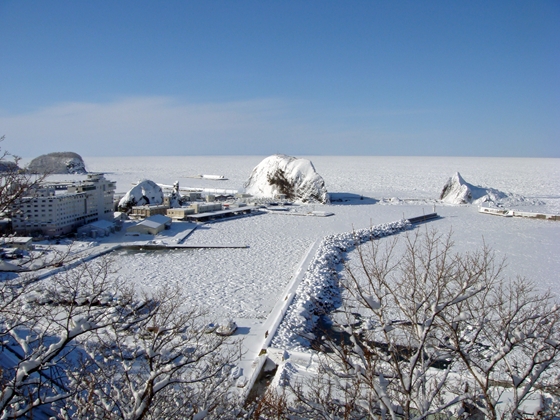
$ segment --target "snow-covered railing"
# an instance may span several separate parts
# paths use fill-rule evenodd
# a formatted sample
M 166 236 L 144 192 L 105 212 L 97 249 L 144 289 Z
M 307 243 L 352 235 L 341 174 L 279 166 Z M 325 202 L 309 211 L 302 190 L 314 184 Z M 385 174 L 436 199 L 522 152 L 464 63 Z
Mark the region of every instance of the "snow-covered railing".
M 297 290 L 294 298 L 272 340 L 271 347 L 282 348 L 292 350 L 304 350 L 309 347 L 314 337 L 312 332 L 321 314 L 331 311 L 340 303 L 338 284 L 338 266 L 342 262 L 343 254 L 355 247 L 370 240 L 388 236 L 413 228 L 408 219 L 394 222 L 380 225 L 345 233 L 328 235 L 322 241 L 314 258 L 309 265 L 306 273 Z

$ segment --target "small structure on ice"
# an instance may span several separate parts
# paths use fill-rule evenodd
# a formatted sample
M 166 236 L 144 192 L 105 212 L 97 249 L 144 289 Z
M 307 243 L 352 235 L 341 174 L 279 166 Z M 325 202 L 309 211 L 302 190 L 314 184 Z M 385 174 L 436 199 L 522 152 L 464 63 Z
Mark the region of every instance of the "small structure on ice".
M 227 322 L 218 326 L 215 331 L 217 335 L 225 336 L 229 336 L 233 334 L 237 329 L 237 324 L 232 320 L 228 320 Z
M 324 180 L 316 171 L 311 161 L 307 160 L 279 154 L 270 156 L 261 161 L 253 170 L 249 178 L 245 184 L 246 193 L 261 198 L 275 198 L 282 195 L 287 199 L 306 203 L 311 202 L 327 203 L 329 200 L 329 196 L 324 184 Z

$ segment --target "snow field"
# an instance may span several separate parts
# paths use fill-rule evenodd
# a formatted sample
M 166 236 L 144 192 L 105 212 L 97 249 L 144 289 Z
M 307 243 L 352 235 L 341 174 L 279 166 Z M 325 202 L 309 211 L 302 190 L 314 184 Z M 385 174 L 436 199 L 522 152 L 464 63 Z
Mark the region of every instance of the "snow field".
M 416 204 L 383 205 L 356 201 L 350 205 L 304 206 L 295 208 L 300 212 L 319 210 L 333 212 L 335 216 L 323 218 L 267 214 L 203 225 L 196 229 L 184 243 L 188 245 L 248 245 L 246 249 L 210 249 L 136 252 L 119 251 L 112 254 L 119 277 L 147 292 L 162 287 L 180 287 L 186 296 L 185 304 L 206 307 L 210 318 L 219 322 L 229 318 L 236 320 L 247 353 L 240 365 L 248 376 L 265 334 L 263 325 L 294 275 L 294 270 L 311 244 L 323 239 L 321 250 L 317 253 L 303 284 L 273 340 L 273 347 L 304 348 L 301 333 L 310 333 L 315 302 L 335 299 L 330 280 L 344 249 L 352 246 L 351 232 L 431 212 L 432 204 L 420 201 Z M 437 198 L 445 181 L 458 170 L 469 182 L 543 200 L 546 206 L 527 205 L 523 210 L 545 212 L 560 211 L 560 159 L 443 158 L 393 157 L 310 157 L 329 191 L 358 194 L 377 199 L 394 197 L 432 200 Z M 540 220 L 512 219 L 479 214 L 474 206 L 438 206 L 436 210 L 443 218 L 417 228 L 436 229 L 443 233 L 453 229 L 457 252 L 479 249 L 484 241 L 495 250 L 498 258 L 508 257 L 506 276 L 525 276 L 535 280 L 540 287 L 560 291 L 560 262 L 556 250 L 560 244 L 560 223 Z M 211 188 L 240 188 L 262 157 L 177 157 L 91 158 L 85 159 L 88 170 L 107 172 L 106 178 L 117 182 L 117 191 L 128 191 L 133 183 L 144 177 L 167 185 L 179 179 L 180 185 Z M 200 173 L 224 174 L 228 181 L 214 181 L 185 178 Z M 150 239 L 170 242 L 178 224 L 174 224 L 172 230 Z M 115 242 L 116 235 L 98 242 Z
M 289 281 L 293 270 L 299 259 L 311 242 L 305 238 L 297 239 L 287 237 L 285 233 L 272 231 L 270 226 L 267 232 L 262 220 L 257 220 L 265 215 L 200 226 L 185 242 L 190 246 L 203 245 L 249 245 L 249 248 L 237 249 L 205 249 L 166 251 L 147 251 L 136 253 L 121 251 L 115 255 L 116 265 L 120 268 L 118 275 L 148 291 L 153 288 L 166 287 L 170 284 L 176 285 L 182 289 L 189 303 L 208 308 L 218 320 L 231 317 L 238 318 L 265 319 L 276 302 L 279 293 Z
M 249 245 L 248 249 L 216 249 L 134 253 L 119 252 L 113 256 L 121 277 L 143 289 L 178 284 L 190 298 L 190 303 L 208 307 L 218 317 L 266 318 L 293 275 L 293 270 L 310 244 L 331 234 L 341 233 L 432 212 L 432 204 L 421 200 L 437 198 L 449 176 L 458 171 L 473 185 L 482 185 L 546 201 L 544 206 L 527 205 L 523 210 L 545 212 L 560 211 L 560 159 L 467 158 L 453 157 L 340 157 L 316 156 L 309 157 L 330 192 L 360 194 L 378 199 L 394 197 L 420 199 L 416 204 L 396 201 L 399 205 L 376 205 L 374 201 L 353 201 L 351 205 L 303 206 L 295 208 L 300 212 L 319 210 L 332 211 L 335 216 L 324 218 L 267 214 L 200 226 L 184 243 L 188 245 Z M 435 228 L 444 233 L 453 229 L 457 252 L 479 248 L 484 241 L 496 251 L 498 257 L 508 258 L 507 276 L 521 275 L 535 280 L 540 287 L 559 290 L 560 261 L 555 251 L 560 243 L 560 223 L 536 220 L 510 219 L 478 214 L 475 206 L 442 206 L 438 204 L 435 209 L 443 218 L 420 228 Z M 117 191 L 128 191 L 132 183 L 144 178 L 167 184 L 179 179 L 181 186 L 241 188 L 255 166 L 262 160 L 263 156 L 171 157 L 137 157 L 85 158 L 87 170 L 107 172 L 107 178 L 117 182 Z M 199 173 L 213 173 L 225 175 L 229 180 L 219 181 L 185 178 Z M 167 232 L 154 240 L 169 240 Z

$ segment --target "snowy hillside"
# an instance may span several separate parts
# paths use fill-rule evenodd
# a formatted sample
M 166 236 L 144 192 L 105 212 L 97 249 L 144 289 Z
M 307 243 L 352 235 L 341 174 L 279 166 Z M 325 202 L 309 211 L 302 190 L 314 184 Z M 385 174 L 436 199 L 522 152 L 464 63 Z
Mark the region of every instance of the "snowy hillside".
M 249 179 L 245 184 L 246 192 L 256 197 L 270 198 L 274 198 L 279 194 L 284 194 L 287 199 L 305 203 L 309 203 L 318 202 L 323 204 L 329 202 L 328 193 L 325 187 L 323 178 L 317 173 L 311 161 L 283 155 L 273 155 L 266 158 L 254 168 Z

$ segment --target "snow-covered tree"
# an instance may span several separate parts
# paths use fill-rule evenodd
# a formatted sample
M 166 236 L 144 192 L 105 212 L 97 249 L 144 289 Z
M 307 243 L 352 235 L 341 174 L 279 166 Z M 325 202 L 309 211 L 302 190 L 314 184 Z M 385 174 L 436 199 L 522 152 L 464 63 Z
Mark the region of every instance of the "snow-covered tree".
M 235 395 L 229 395 L 236 376 L 232 374 L 233 364 L 240 356 L 239 344 L 219 335 L 207 333 L 204 313 L 194 307 L 184 311 L 182 295 L 179 291 L 164 290 L 155 293 L 138 314 L 143 319 L 130 325 L 117 323 L 96 332 L 83 344 L 88 357 L 76 379 L 87 384 L 87 389 L 68 400 L 69 418 L 117 418 L 121 419 L 200 418 L 227 410 L 233 410 L 238 402 Z
M 498 282 L 471 299 L 466 300 L 449 312 L 444 320 L 448 339 L 445 345 L 454 355 L 457 360 L 457 370 L 468 373 L 459 392 L 468 393 L 487 419 L 508 418 L 523 418 L 523 403 L 530 397 L 548 392 L 557 396 L 560 383 L 560 307 L 550 293 L 539 294 L 535 285 L 523 279 L 517 279 L 512 282 Z M 546 410 L 546 405 L 553 405 L 559 401 L 548 401 L 543 397 L 542 410 Z
M 0 419 L 40 413 L 70 418 L 118 418 L 125 419 L 189 417 L 230 407 L 238 403 L 225 395 L 234 379 L 230 372 L 232 364 L 239 356 L 239 347 L 222 337 L 204 332 L 208 319 L 195 307 L 185 309 L 185 300 L 180 293 L 167 291 L 141 296 L 113 275 L 111 260 L 100 258 L 38 282 L 23 282 L 20 278 L 3 282 L 0 288 L 0 336 L 3 344 L 0 349 L 2 374 L 0 378 Z
M 542 400 L 540 415 L 546 416 L 547 409 L 558 403 L 560 331 L 560 308 L 550 293 L 540 293 L 528 280 L 520 279 L 508 282 L 503 279 L 503 264 L 495 261 L 494 253 L 486 247 L 477 252 L 458 254 L 454 252 L 451 235 L 417 231 L 402 241 L 372 241 L 357 248 L 355 253 L 346 264 L 340 279 L 344 304 L 337 312 L 329 314 L 334 326 L 318 341 L 319 363 L 317 376 L 304 383 L 286 383 L 287 395 L 286 411 L 313 418 L 399 418 L 416 419 L 457 417 L 462 418 L 533 418 L 537 413 L 524 413 L 522 408 L 527 399 L 537 394 Z M 278 401 L 279 395 L 266 395 L 264 401 Z
M 2 282 L 0 296 L 0 336 L 2 340 L 3 373 L 0 389 L 0 418 L 18 417 L 27 413 L 36 407 L 47 405 L 64 399 L 78 391 L 79 385 L 73 382 L 67 373 L 73 370 L 79 352 L 75 351 L 78 338 L 115 323 L 139 322 L 141 317 L 134 316 L 140 303 L 135 300 L 131 290 L 118 283 L 112 284 L 109 279 L 109 265 L 102 260 L 92 264 L 83 264 L 73 271 L 65 271 L 46 281 L 39 282 L 19 278 Z
M 12 208 L 14 203 L 29 193 L 43 181 L 47 174 L 34 175 L 27 173 L 18 166 L 21 159 L 17 156 L 10 154 L 8 151 L 0 149 L 0 215 L 9 212 Z M 5 139 L 5 136 L 0 136 L 0 143 Z

